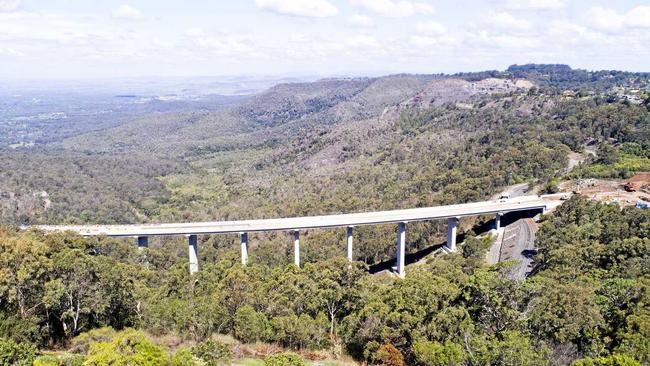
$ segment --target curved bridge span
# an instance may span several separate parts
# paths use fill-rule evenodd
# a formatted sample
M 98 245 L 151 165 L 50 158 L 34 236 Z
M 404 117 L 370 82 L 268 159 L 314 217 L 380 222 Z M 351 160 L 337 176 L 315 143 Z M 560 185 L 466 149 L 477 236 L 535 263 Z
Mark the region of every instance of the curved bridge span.
M 187 235 L 189 243 L 190 273 L 198 272 L 198 258 L 197 235 L 233 233 L 239 233 L 241 238 L 242 263 L 246 264 L 248 257 L 248 233 L 267 231 L 292 231 L 294 238 L 294 263 L 300 266 L 299 230 L 323 228 L 347 227 L 347 243 L 348 259 L 352 260 L 353 226 L 398 223 L 397 248 L 397 260 L 396 271 L 400 276 L 404 276 L 405 241 L 406 223 L 417 221 L 448 219 L 448 227 L 446 249 L 454 252 L 456 245 L 456 228 L 460 217 L 494 214 L 497 228 L 500 224 L 500 217 L 507 212 L 535 210 L 544 211 L 559 203 L 557 195 L 548 196 L 525 196 L 507 200 L 489 201 L 443 206 L 344 214 L 268 219 L 228 221 L 148 224 L 113 225 L 37 225 L 33 227 L 49 232 L 71 231 L 84 236 L 138 237 L 138 248 L 148 247 L 148 236 Z

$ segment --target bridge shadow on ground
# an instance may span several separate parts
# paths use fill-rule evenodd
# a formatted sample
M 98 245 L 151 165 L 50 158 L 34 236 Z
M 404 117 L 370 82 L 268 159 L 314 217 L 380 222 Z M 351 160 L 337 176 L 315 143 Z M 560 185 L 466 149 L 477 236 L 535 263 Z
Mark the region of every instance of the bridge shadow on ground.
M 541 210 L 527 210 L 521 211 L 508 212 L 501 217 L 501 226 L 504 227 L 524 218 L 532 218 L 541 212 Z M 412 253 L 406 254 L 405 259 L 405 265 L 409 265 L 417 262 L 432 253 L 443 248 L 446 242 L 433 245 Z M 373 264 L 369 264 L 369 274 L 375 274 L 384 271 L 392 271 L 396 263 L 396 257 L 388 260 Z M 483 234 L 489 231 L 495 227 L 495 220 L 493 219 L 479 225 L 475 225 L 470 229 L 477 235 Z M 460 243 L 464 241 L 467 234 L 463 233 L 458 235 L 457 236 L 457 243 Z

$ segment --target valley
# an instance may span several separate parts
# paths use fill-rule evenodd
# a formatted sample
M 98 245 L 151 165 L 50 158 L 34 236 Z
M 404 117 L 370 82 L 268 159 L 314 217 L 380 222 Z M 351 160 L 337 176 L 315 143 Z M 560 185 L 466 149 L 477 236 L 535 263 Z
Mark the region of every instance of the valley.
M 552 365 L 621 356 L 647 363 L 648 275 L 648 210 L 634 207 L 633 198 L 609 199 L 575 183 L 593 181 L 617 191 L 625 180 L 650 168 L 650 74 L 613 71 L 584 71 L 561 65 L 514 65 L 505 70 L 443 75 L 400 74 L 388 76 L 252 83 L 260 89 L 233 88 L 221 95 L 210 91 L 193 98 L 159 97 L 136 103 L 128 90 L 87 99 L 80 113 L 73 106 L 60 115 L 62 105 L 74 106 L 78 97 L 63 93 L 53 106 L 33 109 L 29 103 L 16 103 L 0 125 L 6 132 L 0 146 L 0 340 L 33 347 L 22 350 L 34 357 L 90 362 L 119 353 L 122 344 L 142 344 L 162 366 L 178 358 L 178 365 L 196 365 L 194 358 L 214 360 L 215 364 L 254 362 L 266 357 L 306 358 L 315 364 L 340 362 L 384 365 L 395 356 L 405 364 L 505 364 Z M 549 194 L 557 201 L 550 212 L 503 216 L 501 229 L 494 235 L 494 209 L 462 216 L 457 226 L 458 248 L 450 253 L 440 248 L 447 238 L 448 220 L 408 222 L 402 254 L 395 243 L 401 229 L 394 218 L 354 227 L 353 261 L 345 257 L 346 230 L 325 228 L 359 224 L 320 216 L 352 213 L 369 220 L 380 211 L 416 212 L 430 210 L 446 220 L 445 206 L 485 201 L 500 206 Z M 257 223 L 280 222 L 279 218 L 318 216 L 300 230 L 300 262 L 295 261 L 296 237 L 288 226 L 243 230 Z M 37 225 L 97 225 L 97 236 L 85 237 L 73 232 L 45 233 Z M 151 237 L 139 249 L 133 237 L 114 238 L 107 225 L 116 225 L 129 236 Z M 397 256 L 406 256 L 406 277 L 390 275 Z M 142 230 L 182 227 L 189 238 Z M 621 91 L 644 90 L 640 103 L 632 103 Z M 87 118 L 106 108 L 106 117 Z M 648 197 L 641 186 L 635 197 Z M 186 270 L 200 262 L 200 272 Z

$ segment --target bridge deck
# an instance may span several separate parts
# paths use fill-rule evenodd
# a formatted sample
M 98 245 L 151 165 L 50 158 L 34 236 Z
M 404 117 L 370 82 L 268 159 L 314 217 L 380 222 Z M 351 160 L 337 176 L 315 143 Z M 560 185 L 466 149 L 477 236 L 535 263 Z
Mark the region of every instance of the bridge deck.
M 346 214 L 270 219 L 182 223 L 152 224 L 122 225 L 43 225 L 33 226 L 46 231 L 73 231 L 85 236 L 94 236 L 103 235 L 120 237 L 135 236 L 180 235 L 230 233 L 268 231 L 281 231 L 367 225 L 429 220 L 499 213 L 547 208 L 550 197 L 525 196 L 503 201 L 491 201 L 432 207 Z

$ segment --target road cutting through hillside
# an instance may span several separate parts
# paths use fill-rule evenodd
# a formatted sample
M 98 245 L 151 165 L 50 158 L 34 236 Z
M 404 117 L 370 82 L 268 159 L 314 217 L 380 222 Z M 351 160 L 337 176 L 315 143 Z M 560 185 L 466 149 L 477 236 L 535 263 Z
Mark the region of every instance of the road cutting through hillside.
M 513 279 L 521 280 L 527 277 L 532 269 L 533 265 L 533 256 L 536 252 L 534 244 L 537 226 L 533 219 L 529 218 L 520 219 L 509 225 L 505 228 L 503 234 L 499 252 L 499 257 L 498 261 L 502 262 L 516 259 L 517 263 L 512 269 L 509 276 Z

